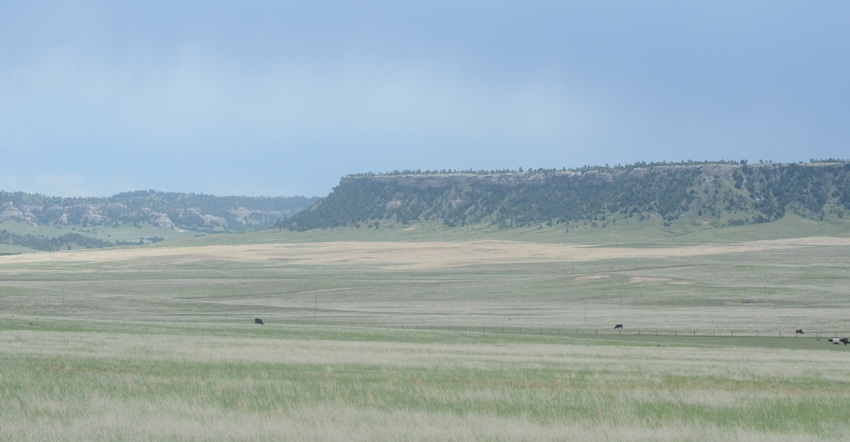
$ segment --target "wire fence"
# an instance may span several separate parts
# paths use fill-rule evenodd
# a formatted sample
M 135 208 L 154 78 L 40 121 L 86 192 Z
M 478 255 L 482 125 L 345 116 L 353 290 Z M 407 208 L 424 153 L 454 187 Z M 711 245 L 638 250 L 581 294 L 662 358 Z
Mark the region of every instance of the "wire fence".
M 349 324 L 353 327 L 371 327 L 407 330 L 436 330 L 466 332 L 517 334 L 539 335 L 584 336 L 647 336 L 702 337 L 803 337 L 826 338 L 850 336 L 850 332 L 837 330 L 831 331 L 806 331 L 797 334 L 795 330 L 772 330 L 742 329 L 738 330 L 655 328 L 631 329 L 551 327 L 520 327 L 441 325 L 400 325 L 386 324 L 382 325 L 366 324 Z
M 377 328 L 403 330 L 426 330 L 455 332 L 533 335 L 572 336 L 630 336 L 715 337 L 788 337 L 811 338 L 835 338 L 850 337 L 850 330 L 804 330 L 800 333 L 793 329 L 708 329 L 686 328 L 646 328 L 574 327 L 564 326 L 558 327 L 442 324 L 373 323 L 362 321 L 353 322 L 337 321 L 316 321 L 299 318 L 290 319 L 280 318 L 268 318 L 263 321 L 265 326 L 285 325 L 290 326 L 306 326 L 365 328 Z M 216 317 L 128 318 L 76 317 L 67 319 L 101 322 L 121 322 L 179 324 L 257 325 L 253 318 Z M 20 319 L 52 319 L 44 316 L 16 316 Z M 57 319 L 63 317 L 51 317 Z
M 685 337 L 789 337 L 812 338 L 837 338 L 850 336 L 850 331 L 840 330 L 804 330 L 802 334 L 793 329 L 697 329 L 675 328 L 626 328 L 558 327 L 512 326 L 440 324 L 420 324 L 349 322 L 327 321 L 312 321 L 300 319 L 291 320 L 271 318 L 264 320 L 264 325 L 316 326 L 362 328 L 376 328 L 406 330 L 426 330 L 455 332 L 567 336 L 662 336 Z M 172 322 L 217 324 L 218 323 L 255 325 L 253 320 L 227 318 L 222 320 L 210 319 L 179 319 Z

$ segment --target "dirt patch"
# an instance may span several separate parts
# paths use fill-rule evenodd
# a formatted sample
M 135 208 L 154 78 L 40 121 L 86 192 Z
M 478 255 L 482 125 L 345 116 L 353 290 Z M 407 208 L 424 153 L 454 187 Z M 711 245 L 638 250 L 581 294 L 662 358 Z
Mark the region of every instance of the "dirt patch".
M 632 284 L 639 284 L 648 285 L 655 284 L 678 285 L 688 285 L 693 284 L 693 282 L 687 281 L 678 281 L 671 278 L 653 277 L 631 277 L 629 281 Z
M 660 283 L 667 283 L 673 281 L 669 278 L 644 277 L 632 277 L 629 282 L 633 284 L 639 284 Z
M 599 274 L 597 275 L 593 275 L 583 276 L 575 278 L 576 281 L 585 281 L 596 280 L 607 279 L 611 277 L 612 276 L 608 275 Z

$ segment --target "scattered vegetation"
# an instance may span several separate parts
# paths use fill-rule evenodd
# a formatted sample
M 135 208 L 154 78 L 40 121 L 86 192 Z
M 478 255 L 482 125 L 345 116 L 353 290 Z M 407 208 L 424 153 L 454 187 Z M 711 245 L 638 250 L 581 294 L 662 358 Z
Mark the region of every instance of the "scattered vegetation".
M 50 251 L 69 249 L 135 245 L 158 241 L 161 235 L 147 235 L 136 232 L 119 235 L 133 239 L 115 239 L 91 233 L 90 230 L 105 229 L 141 230 L 145 227 L 197 234 L 225 233 L 260 230 L 265 229 L 314 203 L 318 198 L 294 197 L 244 197 L 232 196 L 222 197 L 198 194 L 158 192 L 152 190 L 122 193 L 106 198 L 60 198 L 16 192 L 12 193 L 0 191 L 0 222 L 9 227 L 0 231 L 0 244 L 31 250 Z M 13 232 L 12 224 L 29 226 L 26 232 Z
M 440 222 L 449 227 L 472 225 L 497 226 L 501 229 L 535 226 L 545 227 L 560 226 L 567 230 L 578 227 L 603 228 L 625 224 L 698 225 L 720 227 L 767 223 L 781 219 L 788 213 L 816 220 L 843 218 L 850 205 L 850 162 L 832 160 L 800 164 L 786 164 L 733 162 L 641 163 L 625 166 L 586 167 L 574 170 L 552 169 L 509 171 L 396 171 L 382 175 L 362 174 L 348 176 L 328 195 L 311 208 L 277 224 L 277 228 L 297 231 L 343 227 L 378 228 L 386 223 L 404 225 L 421 222 Z
M 326 231 L 323 240 L 298 242 L 318 232 L 261 231 L 239 235 L 219 235 L 127 248 L 0 256 L 0 440 L 26 440 L 616 440 L 703 441 L 849 440 L 850 374 L 846 346 L 829 344 L 825 337 L 847 332 L 849 242 L 845 229 L 831 238 L 776 239 L 769 235 L 818 233 L 827 223 L 787 215 L 777 222 L 716 229 L 708 242 L 704 232 L 676 237 L 676 243 L 640 243 L 634 235 L 603 228 L 618 243 L 574 244 L 517 242 L 535 229 L 497 229 L 502 241 L 333 242 L 362 227 Z M 390 238 L 402 229 L 380 228 Z M 444 229 L 469 233 L 470 226 Z M 253 325 L 255 316 L 267 325 Z

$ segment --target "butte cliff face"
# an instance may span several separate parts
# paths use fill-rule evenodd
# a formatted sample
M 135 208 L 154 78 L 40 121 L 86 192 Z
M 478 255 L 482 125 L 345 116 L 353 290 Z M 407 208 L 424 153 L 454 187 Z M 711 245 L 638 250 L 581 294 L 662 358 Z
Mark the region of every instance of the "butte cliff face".
M 309 209 L 301 212 L 277 226 L 299 231 L 320 228 L 369 226 L 377 222 L 390 223 L 440 222 L 450 227 L 474 224 L 495 225 L 502 228 L 583 223 L 592 226 L 603 226 L 619 222 L 651 222 L 668 226 L 682 222 L 722 226 L 772 222 L 784 217 L 788 211 L 813 219 L 842 216 L 850 207 L 850 164 L 839 162 L 804 164 L 688 163 L 586 168 L 575 170 L 531 170 L 519 172 L 483 172 L 403 173 L 354 175 L 343 178 L 333 192 Z

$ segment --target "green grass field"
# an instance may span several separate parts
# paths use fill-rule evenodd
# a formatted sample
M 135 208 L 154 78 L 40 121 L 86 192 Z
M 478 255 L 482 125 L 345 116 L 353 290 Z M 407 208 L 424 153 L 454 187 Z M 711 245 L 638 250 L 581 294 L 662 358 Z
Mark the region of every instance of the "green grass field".
M 0 438 L 7 440 L 734 440 L 845 440 L 850 431 L 846 415 L 850 402 L 850 382 L 847 378 L 847 352 L 828 347 L 804 348 L 793 338 L 718 340 L 590 338 L 311 326 L 202 325 L 6 319 L 1 333 Z
M 0 256 L 0 440 L 647 440 L 850 440 L 850 346 L 828 344 L 827 337 L 850 335 L 850 248 L 846 236 L 784 241 L 781 234 L 738 229 L 704 242 L 699 235 L 665 242 L 656 237 L 642 244 L 623 236 L 577 247 L 577 242 L 530 241 L 531 230 L 486 243 L 486 234 L 464 243 L 444 236 L 437 242 L 389 235 L 386 242 L 334 231 L 327 242 L 282 231 L 176 240 L 136 249 L 78 251 Z M 264 318 L 266 326 L 253 325 L 254 316 Z

